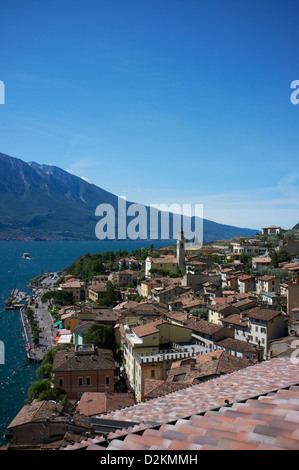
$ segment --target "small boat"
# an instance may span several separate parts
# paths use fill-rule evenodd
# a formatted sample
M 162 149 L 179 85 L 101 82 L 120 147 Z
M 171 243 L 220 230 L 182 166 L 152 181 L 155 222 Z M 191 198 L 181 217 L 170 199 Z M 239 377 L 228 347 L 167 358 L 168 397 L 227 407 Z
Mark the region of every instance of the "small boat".
M 30 259 L 30 254 L 28 253 L 23 253 L 23 254 L 22 258 L 26 259 Z

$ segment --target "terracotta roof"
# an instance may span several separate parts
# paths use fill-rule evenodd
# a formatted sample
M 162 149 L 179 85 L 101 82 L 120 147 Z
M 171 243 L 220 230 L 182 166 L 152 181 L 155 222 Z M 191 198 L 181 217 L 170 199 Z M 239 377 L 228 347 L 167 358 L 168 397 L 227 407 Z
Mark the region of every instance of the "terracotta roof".
M 76 409 L 77 412 L 86 416 L 91 416 L 100 414 L 104 414 L 122 408 L 134 405 L 135 401 L 134 397 L 132 393 L 119 393 L 91 392 L 85 392 L 82 396 L 78 405 Z
M 77 288 L 82 288 L 80 287 L 84 286 L 84 282 L 76 279 L 72 280 L 70 280 L 64 283 L 60 284 L 60 286 L 62 289 Z
M 299 371 L 297 362 L 291 362 L 289 357 L 280 357 L 263 362 L 232 373 L 224 375 L 170 394 L 163 397 L 147 401 L 126 409 L 107 414 L 106 419 L 139 422 L 139 424 L 108 434 L 103 444 L 99 441 L 94 443 L 98 450 L 177 450 L 189 450 L 226 449 L 233 450 L 246 449 L 257 450 L 274 449 L 299 450 L 299 435 L 298 431 L 299 415 Z M 93 444 L 89 441 L 82 441 L 81 448 L 89 449 Z M 66 450 L 79 447 L 67 446 Z
M 249 342 L 228 337 L 214 343 L 219 346 L 241 352 L 245 352 L 256 353 L 256 349 L 254 344 Z
M 249 318 L 258 319 L 262 320 L 269 321 L 279 315 L 282 315 L 282 312 L 277 310 L 270 309 L 264 308 L 257 307 L 250 309 L 246 310 L 246 314 Z
M 190 386 L 190 383 L 178 382 L 174 382 L 161 380 L 145 379 L 144 382 L 144 399 L 151 399 L 166 395 L 173 392 Z
M 238 276 L 239 281 L 244 282 L 242 281 L 251 280 L 253 277 L 250 275 L 244 275 L 246 274 Z
M 86 287 L 90 290 L 97 293 L 98 292 L 106 292 L 107 290 L 107 288 L 106 284 L 102 283 L 94 283 Z
M 269 275 L 265 275 L 260 277 L 259 276 L 258 281 L 267 281 L 265 282 L 276 279 L 278 278 L 275 276 Z
M 111 350 L 95 348 L 93 354 L 81 354 L 76 353 L 74 349 L 57 351 L 54 358 L 52 369 L 54 373 L 59 371 L 92 370 L 114 370 L 116 367 L 113 356 L 113 352 Z
M 181 383 L 188 383 L 191 385 L 207 379 L 211 376 L 214 376 L 222 374 L 230 373 L 248 366 L 252 364 L 248 360 L 234 357 L 221 350 L 218 350 L 192 358 L 184 359 L 174 364 L 168 373 L 166 381 L 168 382 Z
M 257 263 L 269 263 L 271 262 L 271 258 L 269 257 L 253 257 L 252 260 L 253 261 Z
M 159 320 L 152 322 L 132 328 L 132 330 L 137 336 L 141 338 L 141 337 L 149 335 L 156 333 L 160 332 L 159 331 L 157 328 L 157 326 L 165 322 L 162 321 L 164 320 Z
M 220 303 L 222 304 L 217 304 L 213 305 L 211 304 L 207 305 L 208 309 L 211 310 L 219 312 L 230 313 L 238 313 L 238 309 L 236 307 L 229 303 Z
M 177 263 L 177 259 L 176 256 L 172 255 L 163 255 L 157 258 L 151 258 L 151 262 L 154 264 L 161 264 L 170 263 L 175 264 Z
M 211 335 L 223 329 L 223 326 L 221 325 L 210 322 L 203 319 L 197 319 L 193 317 L 192 318 L 191 317 L 187 323 L 190 329 L 191 327 L 193 331 L 195 331 L 206 334 Z
M 32 422 L 40 421 L 44 421 L 46 417 L 55 415 L 56 417 L 61 415 L 63 408 L 61 405 L 47 401 L 40 401 L 34 400 L 31 404 L 23 406 L 22 408 L 9 425 L 8 428 L 12 428 L 21 425 Z
M 231 314 L 233 315 L 229 315 L 223 318 L 220 318 L 220 322 L 221 321 L 235 325 L 246 327 L 248 326 L 248 321 L 245 320 L 241 318 L 240 314 Z
M 229 304 L 234 302 L 234 297 L 230 296 L 228 297 L 215 297 L 211 300 L 217 305 L 222 304 Z
M 258 305 L 258 302 L 250 299 L 248 297 L 241 300 L 239 300 L 233 304 L 233 306 L 241 310 L 244 310 L 248 308 L 253 307 Z

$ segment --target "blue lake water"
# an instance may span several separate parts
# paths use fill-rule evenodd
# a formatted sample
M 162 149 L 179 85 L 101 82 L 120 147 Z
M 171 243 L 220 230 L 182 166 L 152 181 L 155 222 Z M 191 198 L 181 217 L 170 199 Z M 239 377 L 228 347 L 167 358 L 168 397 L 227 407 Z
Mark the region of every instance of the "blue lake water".
M 124 250 L 129 251 L 143 247 L 149 247 L 153 242 L 140 241 L 118 241 L 114 242 L 100 241 L 72 242 L 67 241 L 53 242 L 24 242 L 18 241 L 0 242 L 0 341 L 4 342 L 5 352 L 5 359 L 4 364 L 0 364 L 0 445 L 5 444 L 4 435 L 7 426 L 21 409 L 27 396 L 28 388 L 36 379 L 35 371 L 38 365 L 30 363 L 27 358 L 24 346 L 25 341 L 18 311 L 6 311 L 3 303 L 8 297 L 14 287 L 22 291 L 30 292 L 28 285 L 31 279 L 43 272 L 48 272 L 61 270 L 75 261 L 78 257 L 87 253 L 93 254 L 111 250 L 113 251 Z M 164 246 L 170 243 L 160 241 L 153 244 L 157 247 Z M 30 253 L 31 259 L 25 259 L 21 257 L 24 252 Z

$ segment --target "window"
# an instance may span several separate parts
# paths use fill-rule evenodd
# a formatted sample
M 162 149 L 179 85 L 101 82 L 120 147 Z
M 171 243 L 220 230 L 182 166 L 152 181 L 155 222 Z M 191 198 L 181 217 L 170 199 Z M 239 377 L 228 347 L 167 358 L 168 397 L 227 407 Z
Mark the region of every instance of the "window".
M 59 387 L 63 387 L 64 385 L 64 379 L 63 378 L 59 378 L 58 381 L 58 385 Z
M 155 370 L 151 370 L 151 378 L 154 378 L 155 376 Z
M 81 386 L 83 385 L 83 377 L 78 377 L 78 385 Z
M 110 378 L 111 377 L 107 376 L 105 378 L 105 383 L 106 385 L 110 385 Z
M 86 385 L 89 386 L 91 385 L 91 378 L 90 377 L 86 377 Z

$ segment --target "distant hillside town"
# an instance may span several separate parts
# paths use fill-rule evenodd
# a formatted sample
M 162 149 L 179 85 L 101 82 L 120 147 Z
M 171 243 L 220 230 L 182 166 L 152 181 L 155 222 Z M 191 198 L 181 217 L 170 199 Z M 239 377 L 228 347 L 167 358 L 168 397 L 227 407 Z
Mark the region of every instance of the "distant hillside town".
M 145 425 L 145 417 L 139 422 L 137 416 L 128 420 L 125 412 L 149 401 L 153 408 L 160 397 L 170 397 L 174 392 L 187 393 L 195 387 L 230 374 L 240 373 L 272 360 L 290 357 L 296 353 L 295 342 L 299 335 L 299 229 L 284 230 L 278 226 L 263 227 L 260 233 L 253 237 L 240 237 L 203 244 L 187 242 L 182 229 L 175 244 L 158 249 L 153 246 L 132 251 L 109 252 L 82 256 L 62 272 L 38 275 L 31 283 L 33 294 L 27 301 L 24 316 L 28 331 L 27 355 L 30 360 L 40 362 L 37 372 L 37 380 L 29 389 L 27 403 L 8 426 L 6 431 L 7 449 L 60 449 L 79 446 L 78 442 L 106 441 L 110 432 L 125 428 Z M 45 349 L 42 344 L 45 311 L 52 324 L 48 327 L 50 343 Z M 34 326 L 40 334 L 32 335 L 29 318 L 36 320 Z

